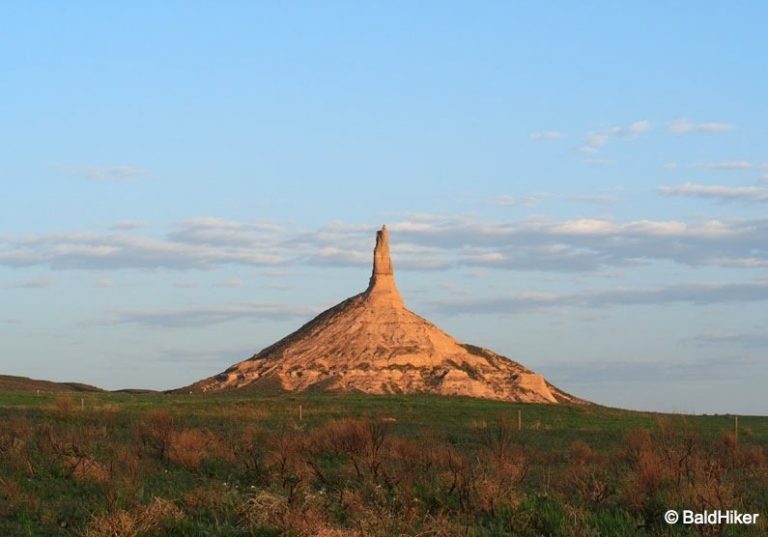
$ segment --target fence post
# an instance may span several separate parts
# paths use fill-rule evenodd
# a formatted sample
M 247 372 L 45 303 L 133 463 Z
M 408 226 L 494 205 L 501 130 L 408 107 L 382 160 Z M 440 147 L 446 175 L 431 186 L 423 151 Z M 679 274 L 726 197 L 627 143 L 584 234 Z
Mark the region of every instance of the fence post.
M 738 447 L 739 435 L 738 420 L 738 416 L 734 416 L 734 424 L 735 442 L 735 446 Z
M 518 430 L 521 431 L 522 429 L 522 414 L 521 409 L 518 409 Z
M 299 421 L 302 421 L 303 419 L 303 409 L 301 403 L 299 406 Z

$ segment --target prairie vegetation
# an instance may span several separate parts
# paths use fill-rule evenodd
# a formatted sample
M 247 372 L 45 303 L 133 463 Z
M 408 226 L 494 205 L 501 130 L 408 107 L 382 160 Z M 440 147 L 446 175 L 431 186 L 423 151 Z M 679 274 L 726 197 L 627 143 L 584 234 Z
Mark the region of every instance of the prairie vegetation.
M 666 509 L 733 509 L 768 516 L 768 418 L 742 416 L 737 440 L 731 416 L 667 416 L 594 407 L 519 405 L 469 399 L 422 396 L 303 395 L 298 397 L 248 395 L 210 396 L 99 394 L 64 395 L 5 393 L 0 394 L 0 535 L 111 537 L 180 535 L 191 536 L 506 536 L 765 535 L 765 519 L 757 526 L 669 526 L 662 521 Z M 518 429 L 518 410 L 522 412 L 522 429 Z

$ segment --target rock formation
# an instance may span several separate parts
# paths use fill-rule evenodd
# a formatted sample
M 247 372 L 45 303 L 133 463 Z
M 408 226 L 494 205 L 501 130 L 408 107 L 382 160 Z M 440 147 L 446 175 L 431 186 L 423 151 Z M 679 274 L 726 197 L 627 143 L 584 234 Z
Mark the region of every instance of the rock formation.
M 366 290 L 325 311 L 296 331 L 244 361 L 234 365 L 218 375 L 201 381 L 185 389 L 204 392 L 276 384 L 286 391 L 322 390 L 381 394 L 390 393 L 427 393 L 469 396 L 513 401 L 542 403 L 583 402 L 557 389 L 538 374 L 517 363 L 486 349 L 460 343 L 423 318 L 406 309 L 396 285 L 389 249 L 388 232 L 385 225 L 377 234 L 373 258 L 373 272 Z

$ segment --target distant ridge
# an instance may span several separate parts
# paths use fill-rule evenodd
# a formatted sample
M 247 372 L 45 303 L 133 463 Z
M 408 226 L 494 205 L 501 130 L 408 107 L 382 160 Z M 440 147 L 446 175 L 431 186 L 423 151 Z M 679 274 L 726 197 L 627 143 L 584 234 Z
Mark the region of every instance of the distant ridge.
M 5 375 L 0 375 L 0 390 L 15 391 L 30 391 L 53 392 L 103 392 L 104 390 L 100 388 L 82 383 L 72 382 L 57 382 L 42 380 L 32 379 L 24 377 Z
M 219 374 L 178 390 L 178 392 L 212 392 L 237 389 L 257 389 L 295 391 L 363 392 L 376 394 L 397 393 L 431 393 L 445 395 L 460 395 L 530 403 L 588 403 L 558 389 L 541 376 L 520 364 L 486 349 L 459 342 L 425 319 L 408 310 L 396 286 L 389 248 L 388 229 L 384 226 L 376 234 L 372 274 L 367 289 L 323 312 L 294 332 L 249 358 L 236 364 Z

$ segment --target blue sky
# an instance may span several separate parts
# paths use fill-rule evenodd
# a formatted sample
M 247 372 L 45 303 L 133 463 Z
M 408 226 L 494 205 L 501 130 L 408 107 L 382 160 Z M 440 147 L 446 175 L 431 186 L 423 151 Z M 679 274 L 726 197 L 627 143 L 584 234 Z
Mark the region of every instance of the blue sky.
M 377 2 L 217 2 L 47 3 L 5 2 L 0 9 L 0 182 L 0 372 L 57 380 L 76 380 L 108 387 L 173 388 L 219 371 L 284 335 L 321 310 L 366 287 L 375 227 L 389 224 L 399 284 L 409 307 L 463 340 L 494 349 L 540 371 L 563 389 L 605 404 L 672 411 L 767 413 L 768 335 L 768 169 L 764 22 L 768 11 L 762 2 L 645 3 Z

